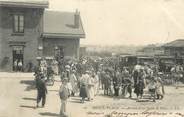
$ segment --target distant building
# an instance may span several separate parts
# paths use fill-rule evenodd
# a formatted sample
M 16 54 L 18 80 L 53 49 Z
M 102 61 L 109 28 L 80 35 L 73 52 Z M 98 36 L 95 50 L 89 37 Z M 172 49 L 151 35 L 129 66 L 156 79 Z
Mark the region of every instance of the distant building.
M 154 56 L 160 54 L 164 54 L 164 50 L 160 45 L 156 45 L 152 44 L 153 45 L 149 45 L 145 47 L 144 47 L 136 52 L 137 55 L 143 55 L 150 56 Z
M 174 63 L 179 64 L 183 64 L 184 62 L 184 39 L 179 39 L 174 41 L 164 44 L 166 45 L 161 46 L 164 48 L 164 55 L 169 56 L 167 57 L 172 57 L 174 61 Z
M 164 44 L 166 45 L 161 46 L 164 48 L 164 54 L 169 56 L 180 57 L 184 57 L 184 39 L 179 39 L 174 41 Z
M 57 55 L 62 56 L 69 56 L 74 58 L 78 58 L 79 54 L 80 38 L 84 38 L 85 35 L 80 16 L 80 14 L 77 10 L 75 13 L 64 12 L 60 12 L 47 10 L 44 10 L 50 6 L 47 0 L 0 0 L 0 64 L 1 70 L 8 71 L 12 71 L 13 69 L 15 59 L 23 62 L 23 66 L 26 70 L 28 63 L 37 64 L 36 58 L 44 56 L 45 57 L 53 57 Z

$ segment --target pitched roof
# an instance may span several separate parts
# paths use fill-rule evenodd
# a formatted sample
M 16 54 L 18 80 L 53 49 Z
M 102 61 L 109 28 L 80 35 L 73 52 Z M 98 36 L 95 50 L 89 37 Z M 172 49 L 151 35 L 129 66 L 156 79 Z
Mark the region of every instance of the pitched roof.
M 52 11 L 46 10 L 44 13 L 44 14 L 43 37 L 65 38 L 83 38 L 85 37 L 85 33 L 83 28 L 81 19 L 79 16 L 79 26 L 77 29 L 75 26 L 75 22 L 74 24 L 75 19 L 74 15 L 76 14 L 73 12 L 66 12 Z
M 11 6 L 16 7 L 21 7 L 36 8 L 48 8 L 49 4 L 48 0 L 0 0 L 0 6 L 8 6 L 13 7 Z
M 162 46 L 165 47 L 184 47 L 184 39 L 180 39 L 173 41 L 165 44 L 165 45 Z

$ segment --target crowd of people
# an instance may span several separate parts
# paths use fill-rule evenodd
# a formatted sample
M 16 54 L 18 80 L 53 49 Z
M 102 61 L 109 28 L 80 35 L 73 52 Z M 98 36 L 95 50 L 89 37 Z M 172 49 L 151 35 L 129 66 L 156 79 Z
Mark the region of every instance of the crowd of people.
M 60 64 L 54 59 L 49 66 L 45 59 L 40 60 L 39 69 L 37 69 L 35 73 L 36 81 L 36 86 L 38 90 L 37 103 L 37 107 L 42 98 L 42 106 L 44 106 L 46 98 L 47 91 L 46 84 L 44 79 L 48 79 L 49 75 L 44 74 L 51 74 L 60 75 L 61 80 L 62 84 L 59 90 L 59 94 L 61 99 L 61 115 L 65 114 L 66 110 L 67 99 L 72 96 L 77 96 L 81 97 L 81 103 L 84 103 L 86 101 L 90 101 L 94 100 L 96 95 L 102 95 L 111 96 L 115 98 L 131 98 L 129 99 L 135 98 L 139 101 L 140 99 L 144 98 L 144 92 L 150 94 L 150 99 L 156 100 L 157 99 L 163 99 L 165 93 L 164 88 L 163 73 L 159 72 L 158 68 L 152 67 L 148 65 L 142 65 L 138 64 L 132 67 L 125 66 L 121 67 L 111 61 L 105 60 L 93 60 L 88 58 L 84 58 L 77 62 L 75 61 L 68 61 L 61 65 L 64 67 L 59 67 Z M 174 66 L 171 70 L 171 74 L 176 77 L 176 82 L 184 76 L 182 74 L 184 69 L 180 66 Z

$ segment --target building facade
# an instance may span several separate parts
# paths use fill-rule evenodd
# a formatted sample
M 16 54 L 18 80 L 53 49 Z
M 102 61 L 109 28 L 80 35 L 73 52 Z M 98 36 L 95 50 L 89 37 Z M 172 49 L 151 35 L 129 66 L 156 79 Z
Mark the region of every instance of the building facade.
M 184 57 L 184 39 L 179 39 L 168 43 L 164 45 L 163 46 L 164 50 L 164 54 L 169 56 L 180 57 Z
M 179 39 L 174 41 L 164 44 L 166 45 L 161 46 L 164 48 L 164 53 L 165 55 L 173 58 L 174 59 L 174 63 L 179 64 L 183 64 L 184 62 L 184 39 Z
M 14 70 L 14 65 L 15 61 L 22 61 L 24 70 L 26 71 L 26 68 L 30 63 L 36 66 L 38 57 L 54 57 L 56 54 L 61 53 L 65 56 L 69 56 L 74 58 L 78 58 L 79 54 L 80 38 L 84 38 L 85 36 L 81 21 L 79 12 L 74 13 L 62 12 L 54 12 L 47 9 L 49 5 L 48 1 L 38 0 L 31 1 L 27 0 L 23 2 L 22 0 L 0 0 L 0 63 L 1 71 L 10 71 Z

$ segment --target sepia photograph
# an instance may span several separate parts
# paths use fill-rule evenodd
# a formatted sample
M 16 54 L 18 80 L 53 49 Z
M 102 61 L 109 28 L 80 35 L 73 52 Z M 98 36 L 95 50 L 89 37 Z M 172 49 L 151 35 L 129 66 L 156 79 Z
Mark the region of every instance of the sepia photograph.
M 184 11 L 184 0 L 0 0 L 0 117 L 184 117 Z

